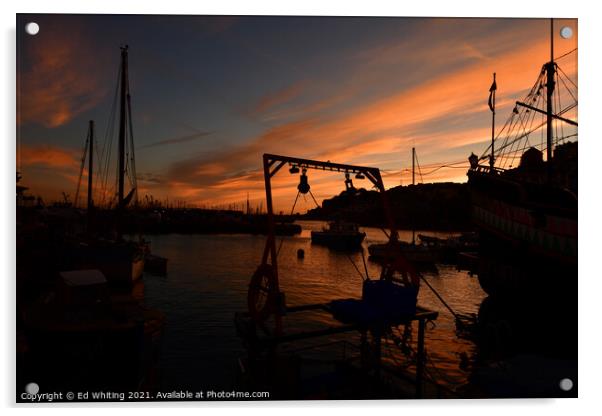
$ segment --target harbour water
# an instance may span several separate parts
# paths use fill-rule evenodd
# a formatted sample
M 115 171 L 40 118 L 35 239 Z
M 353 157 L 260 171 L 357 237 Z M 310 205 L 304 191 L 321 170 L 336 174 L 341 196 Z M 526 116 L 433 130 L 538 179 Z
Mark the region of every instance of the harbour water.
M 144 275 L 144 302 L 150 307 L 163 311 L 167 317 L 159 366 L 160 389 L 166 391 L 177 389 L 232 389 L 237 378 L 239 358 L 244 352 L 240 339 L 236 335 L 233 321 L 234 311 L 246 311 L 247 290 L 250 277 L 260 261 L 266 237 L 261 235 L 188 235 L 171 234 L 145 236 L 151 243 L 153 253 L 169 258 L 168 275 L 164 277 Z M 303 233 L 290 237 L 278 237 L 278 245 L 282 242 L 279 258 L 280 288 L 285 292 L 287 305 L 308 304 L 361 296 L 362 278 L 354 265 L 365 274 L 361 252 L 346 253 L 338 252 L 311 243 L 309 232 L 323 228 L 324 223 L 315 221 L 302 221 Z M 419 295 L 419 305 L 439 311 L 439 318 L 431 325 L 426 326 L 427 370 L 437 377 L 437 382 L 452 390 L 466 383 L 469 374 L 462 363 L 475 352 L 475 344 L 456 335 L 454 319 L 426 285 L 422 285 Z M 425 272 L 424 276 L 454 310 L 464 313 L 476 313 L 485 295 L 475 278 L 451 265 L 437 265 L 438 272 Z M 336 323 L 324 313 L 307 313 L 302 319 L 285 317 L 284 330 L 308 329 L 322 325 Z M 374 228 L 363 228 L 367 235 L 363 247 L 372 243 L 387 241 L 382 231 Z M 396 362 L 403 361 L 403 356 L 395 345 L 386 343 L 383 349 L 384 359 Z M 373 262 L 365 260 L 370 278 L 379 278 L 380 266 Z M 357 341 L 357 335 L 335 335 L 319 342 L 325 343 L 342 339 Z M 400 231 L 400 239 L 411 241 L 412 231 Z M 448 233 L 420 232 L 445 238 Z M 303 260 L 297 257 L 298 248 L 306 251 Z M 413 337 L 415 341 L 417 328 L 413 327 Z

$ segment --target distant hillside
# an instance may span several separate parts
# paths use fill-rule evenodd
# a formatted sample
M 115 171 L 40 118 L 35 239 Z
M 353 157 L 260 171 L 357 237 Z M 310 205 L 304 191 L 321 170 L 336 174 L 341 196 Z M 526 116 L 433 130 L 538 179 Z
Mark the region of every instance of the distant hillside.
M 387 193 L 397 227 L 404 228 L 451 230 L 467 230 L 471 228 L 470 211 L 470 197 L 468 185 L 464 183 L 435 183 L 394 187 L 386 191 Z M 311 209 L 304 217 L 308 219 L 319 219 L 323 220 L 342 219 L 355 222 L 367 226 L 386 226 L 382 198 L 378 191 L 368 191 L 362 188 L 353 193 L 344 191 L 331 199 L 324 200 L 321 208 Z

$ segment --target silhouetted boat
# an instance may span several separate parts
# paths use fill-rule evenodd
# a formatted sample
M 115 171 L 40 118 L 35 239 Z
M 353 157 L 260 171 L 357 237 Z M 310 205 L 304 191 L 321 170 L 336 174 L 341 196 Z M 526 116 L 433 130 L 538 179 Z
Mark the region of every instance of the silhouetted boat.
M 450 264 L 457 263 L 459 252 L 474 251 L 478 248 L 478 235 L 475 233 L 463 233 L 459 235 L 442 238 L 418 234 L 420 241 L 436 254 L 438 262 Z
M 68 388 L 76 385 L 83 389 L 110 389 L 118 391 L 133 391 L 149 380 L 152 369 L 158 358 L 164 318 L 163 313 L 142 307 L 130 294 L 112 294 L 109 290 L 105 276 L 98 270 L 77 270 L 60 273 L 60 280 L 57 286 L 35 301 L 23 308 L 23 320 L 32 362 L 40 367 L 32 369 L 47 379 L 37 380 L 50 388 Z
M 437 262 L 438 258 L 436 250 L 426 245 L 402 241 L 398 241 L 391 245 L 390 243 L 372 244 L 368 247 L 368 250 L 371 258 L 377 260 L 389 260 L 401 255 L 407 260 L 413 263 L 422 263 L 433 264 Z
M 116 228 L 116 235 L 110 238 L 99 237 L 108 230 L 99 230 L 95 220 L 95 208 L 93 198 L 94 159 L 93 154 L 95 148 L 94 141 L 94 122 L 90 121 L 87 139 L 82 162 L 75 203 L 77 203 L 81 179 L 87 152 L 88 161 L 87 234 L 85 238 L 74 241 L 65 247 L 71 257 L 67 264 L 73 268 L 94 268 L 102 271 L 110 284 L 128 287 L 141 278 L 144 268 L 146 245 L 143 241 L 128 241 L 123 238 L 126 208 L 136 194 L 137 190 L 136 184 L 133 151 L 130 156 L 126 156 L 126 141 L 130 140 L 128 145 L 133 148 L 133 136 L 131 130 L 131 114 L 128 72 L 128 46 L 121 47 L 120 79 L 118 83 L 120 95 L 119 142 L 117 164 L 118 200 L 110 228 Z M 134 177 L 132 189 L 125 196 L 125 181 L 126 173 Z
M 360 232 L 357 224 L 339 221 L 334 221 L 329 223 L 327 228 L 325 227 L 320 231 L 311 231 L 311 239 L 312 243 L 323 245 L 334 248 L 350 249 L 359 248 L 366 235 L 364 232 Z
M 416 244 L 416 230 L 412 223 L 412 242 L 401 241 L 389 242 L 385 244 L 373 244 L 368 247 L 369 254 L 371 259 L 379 261 L 389 261 L 399 256 L 403 257 L 410 262 L 416 265 L 434 265 L 438 260 L 438 252 L 437 248 L 423 244 Z M 416 150 L 413 146 L 412 151 L 412 186 L 416 185 L 415 184 L 416 169 L 417 159 Z

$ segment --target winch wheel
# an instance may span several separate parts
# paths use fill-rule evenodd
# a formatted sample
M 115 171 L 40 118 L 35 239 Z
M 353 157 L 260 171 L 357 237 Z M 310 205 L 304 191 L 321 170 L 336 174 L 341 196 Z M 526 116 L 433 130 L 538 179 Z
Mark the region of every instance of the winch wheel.
M 273 266 L 266 264 L 261 264 L 252 275 L 248 291 L 248 310 L 251 317 L 258 322 L 264 322 L 274 312 L 276 299 L 275 276 Z

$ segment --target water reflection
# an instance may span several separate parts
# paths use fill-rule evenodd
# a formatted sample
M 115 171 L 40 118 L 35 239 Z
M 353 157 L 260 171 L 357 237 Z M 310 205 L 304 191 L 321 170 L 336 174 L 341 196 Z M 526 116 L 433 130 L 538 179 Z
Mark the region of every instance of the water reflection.
M 145 276 L 145 301 L 151 307 L 161 309 L 167 316 L 160 367 L 162 389 L 195 388 L 231 388 L 236 378 L 236 360 L 244 351 L 234 329 L 233 312 L 246 309 L 246 298 L 249 278 L 259 263 L 265 242 L 265 236 L 241 235 L 174 235 L 146 236 L 151 241 L 153 252 L 169 259 L 168 277 Z M 326 302 L 338 298 L 361 297 L 362 278 L 351 261 L 364 273 L 361 252 L 343 253 L 332 251 L 325 247 L 311 244 L 310 231 L 322 229 L 324 222 L 303 221 L 303 233 L 297 236 L 278 238 L 278 245 L 282 242 L 279 258 L 280 288 L 285 292 L 288 305 Z M 471 354 L 475 346 L 470 342 L 456 337 L 454 319 L 424 284 L 419 293 L 419 304 L 441 312 L 435 327 L 427 330 L 427 351 L 432 363 L 442 374 L 439 381 L 451 387 L 466 380 L 467 375 L 459 366 L 461 353 Z M 455 267 L 440 265 L 438 274 L 428 273 L 424 275 L 453 308 L 465 313 L 476 312 L 484 295 L 476 279 L 463 272 L 456 271 Z M 285 330 L 309 329 L 326 323 L 333 324 L 332 318 L 322 313 L 304 313 L 301 317 L 285 317 Z M 374 228 L 363 228 L 367 235 L 364 246 L 387 239 L 382 231 Z M 371 278 L 377 278 L 381 272 L 378 264 L 367 260 L 366 267 Z M 402 231 L 399 238 L 411 242 L 412 231 Z M 399 357 L 399 351 L 393 345 L 383 350 Z M 299 259 L 296 252 L 301 248 L 305 251 L 305 258 Z M 443 237 L 450 234 L 421 232 L 421 233 Z M 335 340 L 345 336 L 338 335 L 329 340 Z

